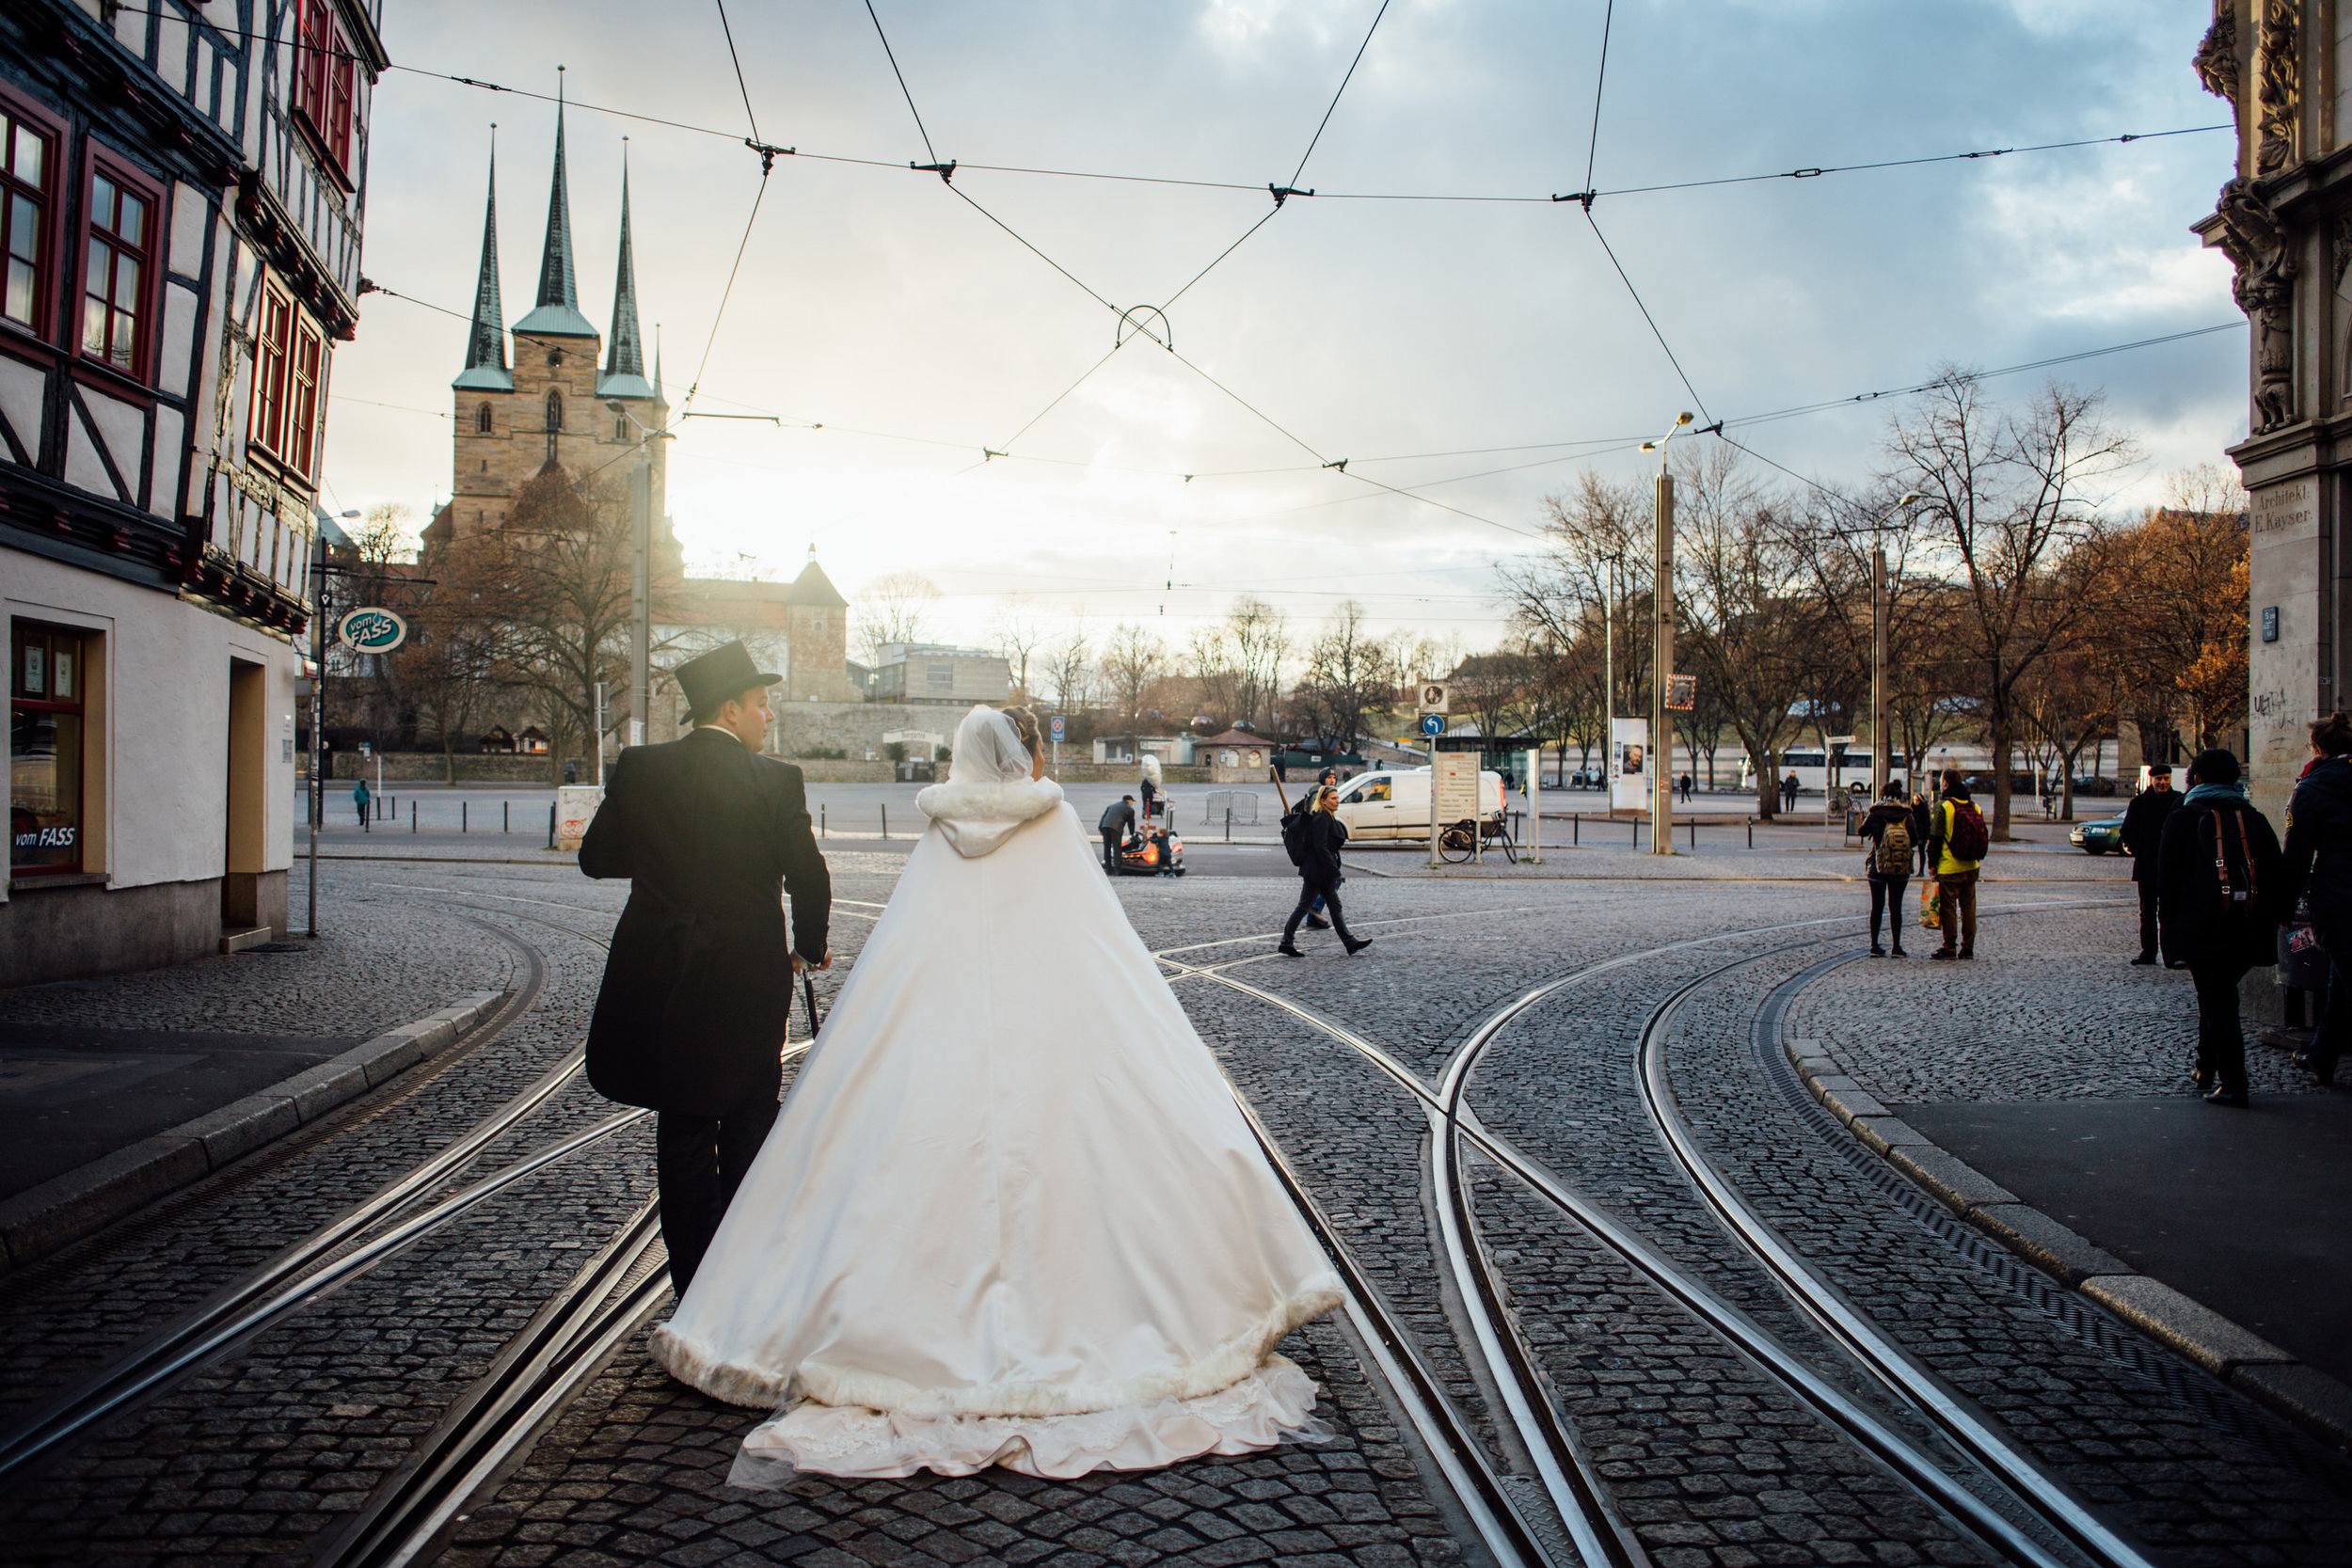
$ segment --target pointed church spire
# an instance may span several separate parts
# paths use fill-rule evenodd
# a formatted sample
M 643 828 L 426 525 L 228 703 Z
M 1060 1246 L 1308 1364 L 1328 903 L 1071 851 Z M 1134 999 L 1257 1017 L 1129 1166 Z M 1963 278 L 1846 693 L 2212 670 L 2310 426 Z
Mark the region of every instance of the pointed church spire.
M 656 388 L 645 380 L 633 269 L 626 137 L 624 137 L 624 162 L 618 260 L 609 350 L 603 376 L 599 383 L 599 396 L 628 398 L 654 398 Z
M 578 309 L 568 203 L 563 101 L 560 82 L 558 118 L 548 220 L 543 248 L 542 264 L 534 309 L 516 325 L 516 331 L 547 336 L 595 336 L 595 329 Z
M 512 390 L 513 383 L 506 362 L 497 244 L 495 180 L 495 124 L 490 160 L 485 228 L 476 296 L 464 369 L 453 384 L 458 388 Z

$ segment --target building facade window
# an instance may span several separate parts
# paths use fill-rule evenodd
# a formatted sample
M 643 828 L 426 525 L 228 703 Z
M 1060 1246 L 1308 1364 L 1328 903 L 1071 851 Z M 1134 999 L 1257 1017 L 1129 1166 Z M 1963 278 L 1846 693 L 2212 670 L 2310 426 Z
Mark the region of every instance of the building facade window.
M 74 873 L 83 869 L 86 639 L 80 632 L 20 622 L 13 625 L 10 684 L 10 876 L 16 878 Z
M 326 354 L 323 335 L 308 318 L 297 313 L 294 320 L 294 343 L 289 367 L 286 445 L 280 450 L 287 463 L 305 481 L 314 476 L 317 435 L 325 389 Z
M 333 0 L 300 0 L 298 79 L 295 106 L 337 178 L 349 189 L 356 88 L 356 62 L 348 41 L 333 14 Z
M 475 414 L 475 426 L 477 434 L 487 435 L 492 434 L 493 424 L 493 418 L 490 405 L 485 402 L 478 405 Z
M 104 361 L 127 374 L 139 374 L 146 311 L 144 299 L 153 231 L 152 204 L 148 198 L 127 187 L 119 177 L 101 165 L 92 175 L 87 240 L 82 348 L 86 356 Z
M 281 454 L 284 443 L 289 366 L 293 354 L 294 310 L 291 297 L 273 283 L 264 283 L 255 335 L 255 367 L 249 440 L 275 454 Z
M 616 442 L 626 441 L 626 415 L 616 415 L 613 421 L 613 433 L 612 439 Z
M 552 389 L 547 394 L 546 411 L 547 460 L 551 463 L 557 461 L 558 438 L 563 420 L 563 403 L 560 393 Z
M 53 139 L 0 101 L 0 257 L 5 257 L 5 277 L 0 278 L 0 316 L 40 332 L 46 266 L 50 177 L 55 163 Z

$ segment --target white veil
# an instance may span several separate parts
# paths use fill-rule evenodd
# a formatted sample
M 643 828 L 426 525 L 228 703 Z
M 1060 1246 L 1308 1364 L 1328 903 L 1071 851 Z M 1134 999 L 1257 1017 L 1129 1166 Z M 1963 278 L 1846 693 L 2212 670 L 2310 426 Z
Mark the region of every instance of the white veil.
M 1025 823 L 1053 810 L 1063 800 L 1060 786 L 1051 780 L 1031 779 L 1034 759 L 1010 720 L 1002 712 L 983 705 L 974 706 L 960 724 L 953 743 L 949 780 L 920 792 L 916 803 L 958 852 L 968 859 L 988 855 Z

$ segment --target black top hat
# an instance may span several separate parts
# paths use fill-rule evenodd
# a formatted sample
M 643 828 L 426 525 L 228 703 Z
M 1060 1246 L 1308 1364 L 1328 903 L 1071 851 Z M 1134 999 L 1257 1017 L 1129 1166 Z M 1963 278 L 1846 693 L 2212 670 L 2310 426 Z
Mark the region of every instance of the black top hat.
M 672 675 L 691 705 L 682 723 L 711 717 L 724 703 L 754 688 L 775 684 L 783 678 L 778 673 L 756 672 L 751 653 L 739 639 L 711 650 L 676 667 Z

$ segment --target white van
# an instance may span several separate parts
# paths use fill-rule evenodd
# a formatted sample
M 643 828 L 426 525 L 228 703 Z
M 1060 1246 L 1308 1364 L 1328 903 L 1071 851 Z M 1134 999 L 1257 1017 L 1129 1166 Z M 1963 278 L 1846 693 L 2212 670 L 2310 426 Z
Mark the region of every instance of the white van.
M 1353 840 L 1413 839 L 1427 843 L 1430 826 L 1430 771 L 1426 767 L 1419 769 L 1389 769 L 1364 773 L 1343 786 L 1336 813 Z M 1500 825 L 1504 814 L 1504 781 L 1498 771 L 1481 770 L 1480 795 L 1488 824 Z

